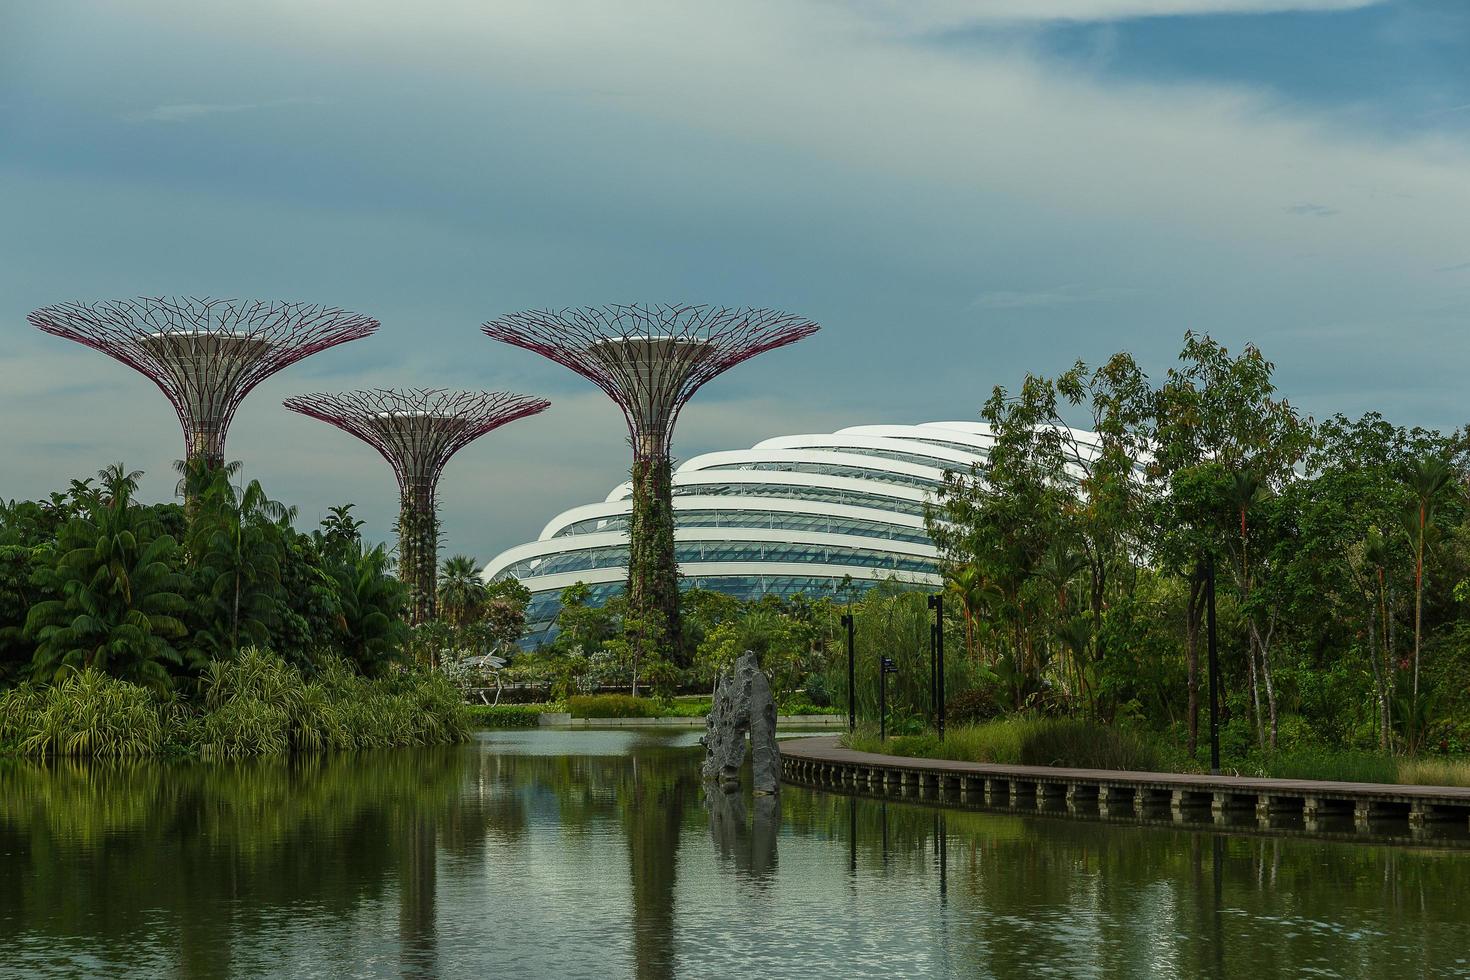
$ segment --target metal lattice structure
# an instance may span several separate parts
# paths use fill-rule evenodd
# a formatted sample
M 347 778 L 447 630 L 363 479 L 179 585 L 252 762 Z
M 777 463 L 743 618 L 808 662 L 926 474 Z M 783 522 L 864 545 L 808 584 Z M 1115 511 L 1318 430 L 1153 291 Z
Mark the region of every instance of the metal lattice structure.
M 137 299 L 93 303 L 75 302 L 49 306 L 30 313 L 27 320 L 42 331 L 98 350 L 144 374 L 160 388 L 177 412 L 185 434 L 186 459 L 216 466 L 223 462 L 226 436 L 234 414 L 246 395 L 267 377 L 316 352 L 375 333 L 378 320 L 332 307 L 304 303 L 224 300 L 207 298 L 142 297 Z
M 491 338 L 535 352 L 565 366 L 596 384 L 623 410 L 634 451 L 628 589 L 630 618 L 652 637 L 644 651 L 662 643 L 672 644 L 677 659 L 682 659 L 677 566 L 674 551 L 671 476 L 672 433 L 682 408 L 703 385 L 737 364 L 764 352 L 792 344 L 818 331 L 818 325 L 803 316 L 767 309 L 680 305 L 609 305 L 590 308 L 527 311 L 503 316 L 483 324 L 483 332 Z
M 318 393 L 295 396 L 283 402 L 287 409 L 331 424 L 372 445 L 391 464 L 400 489 L 399 550 L 400 576 L 409 587 L 411 621 L 417 624 L 433 618 L 436 611 L 438 525 L 436 503 L 437 487 L 444 468 L 452 456 L 477 438 L 507 423 L 542 412 L 551 404 L 544 399 L 513 393 L 427 389 L 375 389 L 332 394 Z

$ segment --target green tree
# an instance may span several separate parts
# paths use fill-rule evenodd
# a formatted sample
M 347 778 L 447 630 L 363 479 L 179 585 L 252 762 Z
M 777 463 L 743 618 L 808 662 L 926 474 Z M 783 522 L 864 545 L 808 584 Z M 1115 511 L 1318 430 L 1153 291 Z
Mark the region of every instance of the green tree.
M 407 587 L 391 574 L 391 560 L 383 543 L 369 548 L 358 542 L 345 548 L 328 569 L 336 584 L 339 606 L 338 637 L 343 653 L 367 676 L 377 676 L 399 657 L 408 634 L 404 618 L 407 608 Z
M 37 678 L 53 679 L 66 669 L 99 669 L 114 676 L 155 687 L 166 687 L 171 681 L 170 668 L 178 668 L 184 660 L 173 641 L 185 634 L 187 578 L 180 571 L 181 556 L 175 539 L 160 532 L 156 518 L 133 500 L 141 473 L 128 473 L 119 463 L 100 472 L 101 487 L 78 490 L 78 513 L 59 529 L 54 548 L 35 576 L 41 588 L 57 596 L 31 606 L 24 631 L 37 642 L 32 669 Z
M 449 557 L 443 564 L 439 579 L 438 594 L 440 616 L 456 628 L 462 628 L 480 619 L 484 612 L 488 597 L 485 584 L 479 575 L 479 563 L 472 557 L 460 554 Z
M 230 483 L 228 467 L 215 468 L 212 478 L 196 499 L 187 541 L 191 565 L 199 582 L 203 617 L 208 626 L 201 638 L 217 652 L 236 653 L 244 643 L 272 647 L 272 630 L 280 621 L 282 609 L 281 566 L 286 549 L 285 538 L 296 510 L 268 497 L 257 479 L 240 489 Z
M 1414 589 L 1415 598 L 1412 695 L 1416 700 L 1420 695 L 1419 683 L 1421 647 L 1423 628 L 1423 600 L 1426 571 L 1426 558 L 1440 537 L 1440 532 L 1435 523 L 1436 511 L 1444 500 L 1457 492 L 1456 472 L 1444 458 L 1430 456 L 1415 460 L 1409 466 L 1405 481 L 1412 497 L 1401 517 L 1413 559 Z

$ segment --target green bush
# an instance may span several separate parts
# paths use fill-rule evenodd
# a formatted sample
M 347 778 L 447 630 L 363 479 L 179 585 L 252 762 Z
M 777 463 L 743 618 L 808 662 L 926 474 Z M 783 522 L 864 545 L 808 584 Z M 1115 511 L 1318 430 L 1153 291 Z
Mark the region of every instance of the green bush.
M 666 712 L 660 703 L 652 699 L 616 694 L 597 695 L 575 695 L 567 699 L 568 710 L 574 718 L 650 718 L 663 716 Z
M 990 763 L 1109 769 L 1156 770 L 1160 761 L 1154 749 L 1135 734 L 1077 719 L 1011 717 L 975 725 L 956 726 L 948 731 L 943 741 L 932 733 L 898 736 L 881 743 L 869 729 L 847 738 L 848 745 L 856 749 L 904 756 Z
M 1020 761 L 1024 765 L 1052 766 L 1143 771 L 1156 771 L 1159 767 L 1159 757 L 1152 747 L 1141 738 L 1131 732 L 1078 719 L 1037 719 L 1021 734 Z
M 114 758 L 160 754 L 166 746 L 161 701 L 151 690 L 107 675 L 95 669 L 69 672 L 61 681 L 47 688 L 24 686 L 7 693 L 0 702 L 0 724 L 7 743 L 15 744 L 26 754 L 45 756 L 87 756 Z
M 403 673 L 367 680 L 342 663 L 330 663 L 311 681 L 274 654 L 248 647 L 231 660 L 211 662 L 202 674 L 197 702 L 162 698 L 150 690 L 91 670 L 71 673 L 53 687 L 22 686 L 0 696 L 0 745 L 28 754 L 109 757 L 158 755 L 170 751 L 194 752 L 206 759 L 449 743 L 468 736 L 468 713 L 455 686 L 440 674 Z
M 1005 713 L 1004 705 L 999 700 L 999 690 L 992 686 L 978 686 L 969 689 L 949 700 L 946 705 L 946 716 L 948 724 L 957 725 L 973 724 L 990 720 L 998 717 Z
M 1399 778 L 1399 763 L 1390 755 L 1373 752 L 1333 750 L 1306 747 L 1293 750 L 1279 751 L 1267 757 L 1255 767 L 1257 775 L 1281 778 L 1298 778 L 1379 783 L 1396 783 Z
M 468 713 L 471 724 L 481 728 L 533 728 L 539 726 L 539 716 L 544 711 L 549 710 L 549 706 L 533 704 L 500 704 L 496 705 L 470 705 Z

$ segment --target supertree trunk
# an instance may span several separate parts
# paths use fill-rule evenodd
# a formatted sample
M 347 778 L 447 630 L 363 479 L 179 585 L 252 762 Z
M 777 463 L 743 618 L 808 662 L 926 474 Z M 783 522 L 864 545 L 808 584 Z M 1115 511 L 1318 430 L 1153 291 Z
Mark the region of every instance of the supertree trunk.
M 400 494 L 400 510 L 398 523 L 400 578 L 408 587 L 410 624 L 417 625 L 433 620 L 437 614 L 437 586 L 438 524 L 435 496 L 432 488 L 405 487 Z
M 667 453 L 636 457 L 633 464 L 628 589 L 628 609 L 644 625 L 638 635 L 640 660 L 670 650 L 676 663 L 686 663 L 688 659 L 683 645 L 677 563 L 675 550 L 672 493 L 672 462 Z

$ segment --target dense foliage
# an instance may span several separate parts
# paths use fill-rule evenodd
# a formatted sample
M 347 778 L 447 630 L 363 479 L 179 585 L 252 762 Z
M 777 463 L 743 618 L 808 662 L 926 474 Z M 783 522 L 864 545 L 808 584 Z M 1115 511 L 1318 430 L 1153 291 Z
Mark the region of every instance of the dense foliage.
M 1123 353 L 1093 371 L 1080 363 L 1055 378 L 1030 376 L 1015 393 L 998 387 L 981 412 L 996 438 L 990 457 L 970 472 L 950 474 L 928 521 L 941 552 L 967 661 L 994 676 L 994 687 L 1011 710 L 1085 716 L 1176 730 L 1192 756 L 1201 738 L 1205 593 L 1214 572 L 1227 750 L 1237 758 L 1303 745 L 1406 751 L 1470 748 L 1466 591 L 1470 586 L 1470 525 L 1462 491 L 1466 483 L 1466 434 L 1399 429 L 1376 415 L 1313 421 L 1277 393 L 1271 363 L 1252 346 L 1234 355 L 1209 338 L 1188 335 L 1177 367 L 1155 384 Z M 1066 426 L 1071 418 L 1097 433 L 1095 443 Z
M 377 680 L 365 678 L 344 664 L 329 664 L 311 678 L 273 655 L 250 646 L 228 660 L 210 661 L 203 670 L 197 698 L 183 698 L 113 677 L 94 667 L 68 672 L 54 685 L 27 683 L 0 694 L 0 746 L 29 755 L 115 758 L 194 753 L 207 758 L 318 752 L 446 743 L 464 739 L 470 718 L 458 690 L 441 674 L 408 672 Z
M 295 510 L 271 499 L 257 481 L 236 485 L 237 464 L 214 468 L 182 467 L 188 504 L 144 504 L 136 499 L 138 475 L 117 464 L 44 500 L 0 504 L 0 742 L 13 751 L 50 755 L 145 755 L 179 750 L 217 756 L 345 749 L 456 740 L 464 733 L 463 694 L 445 673 L 416 674 L 411 634 L 404 622 L 405 592 L 385 546 L 364 544 L 350 505 L 338 507 L 310 534 L 294 529 Z M 458 631 L 488 630 L 489 642 L 514 642 L 522 628 L 524 602 L 513 594 L 501 609 L 487 592 L 484 603 L 462 613 Z

